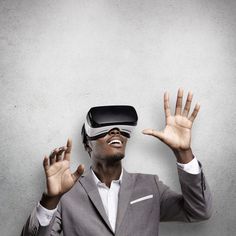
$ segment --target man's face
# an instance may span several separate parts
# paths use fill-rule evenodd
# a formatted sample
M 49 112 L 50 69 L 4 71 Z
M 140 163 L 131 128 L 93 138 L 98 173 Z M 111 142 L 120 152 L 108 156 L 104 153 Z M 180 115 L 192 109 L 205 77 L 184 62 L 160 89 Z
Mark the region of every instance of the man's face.
M 120 131 L 117 129 L 112 129 L 107 135 L 103 137 L 93 141 L 89 141 L 89 145 L 92 150 L 90 154 L 92 159 L 95 161 L 100 161 L 113 162 L 118 161 L 124 158 L 125 154 L 125 150 L 127 141 L 127 139 L 125 136 L 121 135 Z

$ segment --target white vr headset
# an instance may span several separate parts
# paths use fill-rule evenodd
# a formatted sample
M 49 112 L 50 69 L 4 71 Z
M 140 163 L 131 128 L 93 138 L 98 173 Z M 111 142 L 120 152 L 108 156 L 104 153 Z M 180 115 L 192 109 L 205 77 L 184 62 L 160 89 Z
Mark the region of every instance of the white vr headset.
M 106 135 L 109 131 L 115 128 L 119 129 L 120 133 L 125 136 L 129 138 L 134 128 L 137 124 L 138 118 L 135 108 L 131 106 L 125 105 L 114 105 L 110 106 L 106 106 L 92 107 L 87 114 L 85 123 L 82 128 L 82 132 L 81 133 L 83 137 L 83 143 L 86 139 L 91 140 L 95 140 Z

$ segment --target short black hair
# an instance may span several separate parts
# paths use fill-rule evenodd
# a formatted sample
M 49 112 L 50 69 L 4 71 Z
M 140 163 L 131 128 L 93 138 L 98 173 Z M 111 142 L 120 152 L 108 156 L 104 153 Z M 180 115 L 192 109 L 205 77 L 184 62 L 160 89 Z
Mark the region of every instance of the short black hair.
M 88 138 L 87 140 L 87 135 L 85 129 L 85 124 L 83 124 L 81 131 L 82 142 L 85 146 L 87 144 Z
M 89 149 L 90 149 L 88 142 L 88 138 L 86 137 L 88 137 L 85 130 L 85 125 L 84 123 L 81 130 L 81 134 L 82 142 L 86 151 L 87 151 L 90 157 L 91 157 L 90 151 L 91 152 Z

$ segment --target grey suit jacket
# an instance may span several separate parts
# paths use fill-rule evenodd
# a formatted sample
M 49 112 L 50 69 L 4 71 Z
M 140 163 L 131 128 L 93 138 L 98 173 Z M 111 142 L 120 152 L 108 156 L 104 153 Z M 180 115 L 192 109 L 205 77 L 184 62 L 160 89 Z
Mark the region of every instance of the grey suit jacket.
M 58 236 L 62 231 L 65 236 L 138 236 L 151 236 L 158 235 L 160 221 L 182 221 L 191 222 L 208 219 L 211 214 L 212 204 L 212 200 L 208 185 L 202 172 L 197 175 L 193 175 L 178 169 L 179 178 L 182 190 L 182 194 L 178 194 L 171 190 L 158 179 L 159 176 L 143 174 L 132 174 L 124 171 L 119 197 L 116 227 L 116 231 L 113 232 L 106 214 L 96 185 L 93 178 L 91 171 L 87 171 L 77 182 L 71 190 L 62 197 L 57 211 L 54 216 L 49 226 L 41 227 L 36 217 L 36 209 L 33 211 L 23 229 L 21 236 L 45 235 Z

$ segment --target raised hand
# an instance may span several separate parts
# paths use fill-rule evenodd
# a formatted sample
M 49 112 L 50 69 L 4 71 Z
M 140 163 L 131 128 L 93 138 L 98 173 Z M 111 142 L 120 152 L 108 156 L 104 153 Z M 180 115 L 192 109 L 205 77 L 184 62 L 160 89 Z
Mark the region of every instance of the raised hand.
M 187 98 L 184 109 L 182 111 L 183 90 L 179 89 L 178 91 L 176 105 L 175 114 L 171 115 L 169 100 L 169 94 L 166 92 L 164 95 L 164 106 L 166 122 L 166 125 L 163 131 L 159 131 L 152 129 L 147 129 L 143 130 L 143 134 L 151 135 L 159 139 L 167 145 L 173 150 L 178 152 L 190 150 L 191 140 L 191 130 L 194 120 L 199 112 L 200 106 L 197 102 L 194 109 L 191 115 L 189 116 L 190 109 L 193 96 L 192 92 L 189 92 Z
M 52 198 L 56 197 L 60 197 L 65 193 L 70 190 L 78 179 L 82 174 L 84 170 L 84 166 L 83 165 L 79 165 L 76 171 L 72 174 L 70 170 L 70 158 L 72 146 L 72 142 L 69 138 L 66 146 L 55 149 L 50 155 L 49 158 L 46 155 L 43 162 L 46 178 L 46 185 L 47 183 L 46 193 L 47 197 Z

